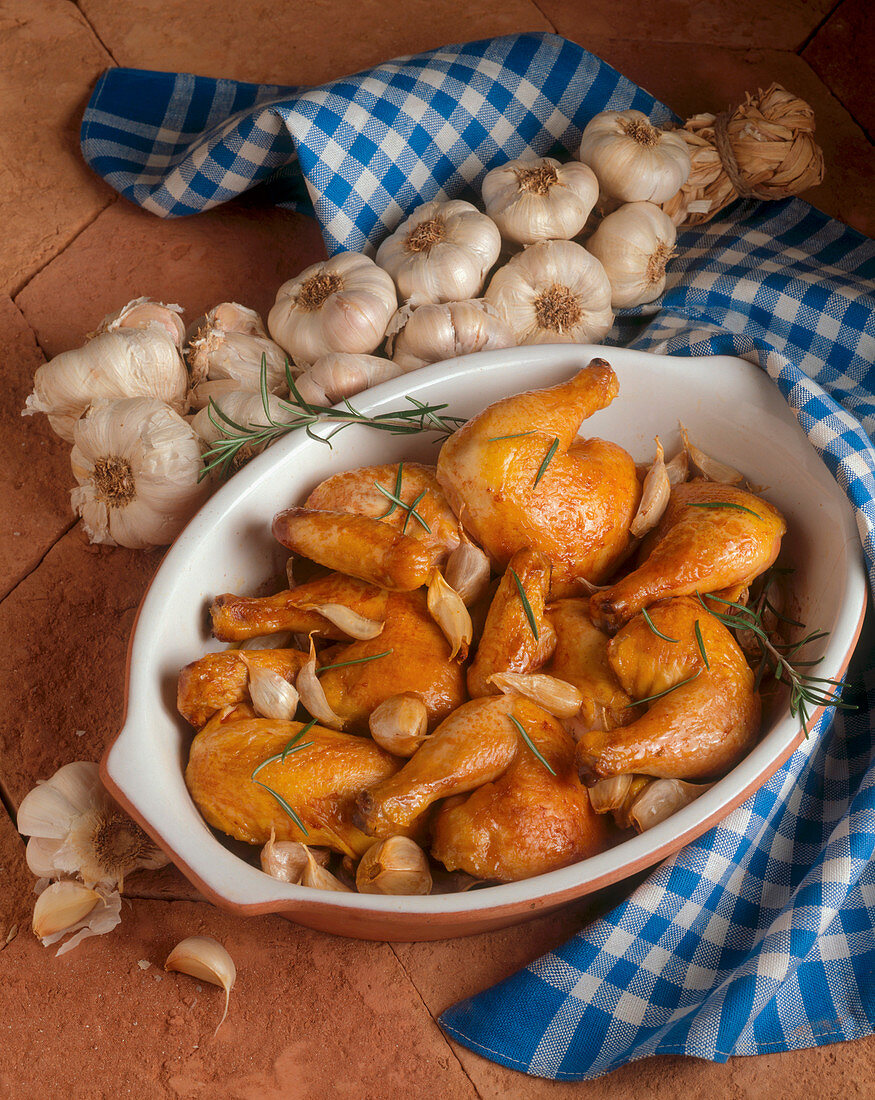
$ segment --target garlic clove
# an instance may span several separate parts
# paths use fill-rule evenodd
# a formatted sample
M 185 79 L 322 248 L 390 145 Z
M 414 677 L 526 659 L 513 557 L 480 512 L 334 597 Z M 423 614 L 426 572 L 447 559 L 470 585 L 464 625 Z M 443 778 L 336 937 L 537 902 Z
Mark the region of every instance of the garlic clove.
M 140 297 L 129 302 L 120 309 L 105 316 L 94 333 L 89 335 L 89 339 L 103 332 L 112 332 L 122 328 L 131 329 L 147 329 L 154 324 L 164 329 L 177 346 L 181 348 L 185 335 L 185 326 L 180 316 L 184 311 L 179 304 L 158 302 L 148 297 Z
M 278 673 L 270 669 L 252 665 L 241 650 L 240 656 L 248 670 L 248 689 L 252 704 L 257 714 L 262 717 L 291 722 L 298 707 L 299 696 L 295 686 Z
M 207 408 L 211 400 L 221 404 L 220 400 L 233 393 L 239 392 L 241 388 L 236 379 L 226 378 L 218 380 L 197 382 L 189 392 L 189 403 L 191 410 L 197 412 Z
M 366 618 L 345 605 L 333 603 L 301 605 L 303 610 L 314 610 L 351 637 L 357 640 L 368 640 L 379 636 L 386 625 L 382 622 Z
M 306 664 L 300 669 L 296 681 L 296 686 L 301 702 L 307 710 L 320 724 L 339 730 L 343 728 L 343 720 L 331 707 L 316 673 L 316 654 L 312 635 L 309 640 L 310 655 Z
M 270 839 L 261 850 L 260 857 L 261 868 L 264 872 L 277 880 L 292 884 L 300 884 L 305 870 L 308 865 L 308 847 L 298 841 L 275 841 L 275 832 L 272 828 Z M 327 864 L 330 854 L 328 849 L 314 849 L 310 851 L 316 861 L 323 867 Z
M 683 424 L 679 422 L 680 431 L 684 448 L 690 462 L 697 471 L 708 480 L 715 482 L 735 485 L 743 482 L 743 474 L 730 466 L 710 457 L 693 444 Z
M 672 458 L 665 466 L 669 481 L 672 486 L 683 483 L 688 479 L 689 473 L 689 460 L 685 448 Z
M 476 603 L 486 595 L 490 584 L 491 572 L 489 558 L 481 548 L 471 541 L 460 530 L 461 540 L 459 546 L 449 554 L 444 571 L 446 582 L 459 594 L 467 608 Z
M 499 316 L 495 307 L 481 299 L 464 301 L 424 304 L 412 311 L 399 310 L 394 334 L 387 339 L 387 349 L 400 373 L 415 370 L 423 366 L 468 354 L 511 347 L 515 345 L 515 339 L 507 322 Z
M 17 825 L 19 832 L 29 837 L 64 839 L 77 816 L 91 809 L 95 802 L 105 803 L 106 799 L 99 777 L 98 765 L 90 761 L 76 761 L 62 766 L 48 781 L 42 781 L 22 799 L 17 816 Z
M 489 679 L 503 694 L 519 694 L 531 699 L 550 714 L 560 718 L 573 718 L 579 710 L 583 699 L 581 691 L 570 683 L 544 673 L 524 673 L 503 672 L 492 675 Z
M 184 351 L 193 377 L 199 381 L 198 390 L 208 382 L 231 380 L 236 382 L 238 389 L 259 393 L 263 363 L 265 368 L 268 392 L 276 394 L 284 393 L 288 388 L 285 370 L 286 356 L 282 348 L 267 337 L 227 331 L 212 326 L 201 330 Z
M 592 808 L 596 813 L 604 814 L 620 808 L 623 804 L 631 787 L 633 777 L 630 773 L 600 780 L 587 789 Z
M 364 390 L 399 376 L 403 372 L 400 366 L 390 360 L 371 355 L 336 352 L 320 356 L 296 381 L 296 387 L 304 399 L 315 404 L 333 405 L 346 397 L 352 396 Z
M 164 965 L 165 971 L 180 972 L 199 980 L 221 987 L 225 992 L 225 1005 L 223 1014 L 216 1029 L 216 1033 L 227 1017 L 230 995 L 236 980 L 236 967 L 228 951 L 212 937 L 204 936 L 195 936 L 183 940 L 172 950 Z
M 644 480 L 641 501 L 630 527 L 630 532 L 634 538 L 641 538 L 659 522 L 669 504 L 671 485 L 664 461 L 664 451 L 658 435 L 656 439 L 656 457 Z
M 263 337 L 268 335 L 263 320 L 257 312 L 236 302 L 223 302 L 214 307 L 208 313 L 205 318 L 207 324 L 223 331 Z
M 370 846 L 359 863 L 356 872 L 356 887 L 360 893 L 392 895 L 426 895 L 430 893 L 433 885 L 427 855 L 412 839 L 401 836 L 394 836 Z
M 369 718 L 369 727 L 372 738 L 379 746 L 394 755 L 405 757 L 411 757 L 427 737 L 428 729 L 428 711 L 421 696 L 414 692 L 405 692 L 386 699 L 373 710 Z
M 636 829 L 640 832 L 646 831 L 665 820 L 676 812 L 696 799 L 712 787 L 714 783 L 696 784 L 676 779 L 657 779 L 649 784 L 636 798 L 629 811 L 629 818 Z
M 289 631 L 281 631 L 275 633 L 252 637 L 244 640 L 239 644 L 239 649 L 245 651 L 288 648 L 293 634 Z
M 353 892 L 346 885 L 319 863 L 311 850 L 305 845 L 305 849 L 307 857 L 307 863 L 303 872 L 301 884 L 310 888 L 340 892 Z
M 261 394 L 242 389 L 235 383 L 235 388 L 228 392 L 212 395 L 212 400 L 222 414 L 241 426 L 259 428 L 269 426 Z M 208 404 L 196 414 L 191 423 L 191 428 L 204 445 L 209 446 L 224 437 L 229 428 Z M 268 394 L 268 407 L 273 423 L 291 423 L 297 415 L 274 394 Z M 199 387 L 200 392 L 214 383 L 206 383 Z M 254 447 L 252 454 L 264 448 Z
M 67 930 L 80 921 L 94 909 L 100 899 L 98 892 L 76 881 L 65 880 L 53 883 L 41 893 L 35 904 L 32 925 L 34 933 L 38 938 L 42 939 Z
M 473 635 L 473 627 L 470 614 L 461 597 L 446 581 L 439 570 L 434 570 L 429 580 L 427 602 L 429 612 L 444 634 L 451 647 L 450 660 L 457 659 L 461 662 L 466 659 Z

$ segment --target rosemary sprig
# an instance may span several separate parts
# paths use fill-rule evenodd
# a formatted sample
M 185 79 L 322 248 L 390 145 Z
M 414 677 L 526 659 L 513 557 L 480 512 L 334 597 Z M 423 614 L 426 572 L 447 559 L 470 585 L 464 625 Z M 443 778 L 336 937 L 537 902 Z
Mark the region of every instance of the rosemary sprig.
M 389 650 L 376 654 L 323 666 L 316 670 L 316 674 L 320 675 L 326 671 L 367 662 L 390 655 L 394 652 L 394 648 Z
M 706 669 L 710 671 L 710 665 L 705 648 L 700 626 L 699 620 L 697 619 L 694 624 L 694 629 L 697 645 Z
M 685 679 L 666 689 L 651 696 L 637 700 L 626 705 L 626 709 L 657 700 L 673 692 L 682 686 L 696 679 L 700 675 L 702 670 L 700 669 L 693 674 Z
M 399 462 L 393 494 L 395 499 L 391 500 L 388 510 L 377 518 L 382 520 L 393 514 L 396 509 L 399 505 L 398 500 L 402 489 L 403 477 L 403 462 Z M 382 487 L 378 485 L 377 488 L 382 490 Z
M 266 360 L 263 356 L 260 380 L 266 424 L 240 424 L 227 417 L 211 398 L 209 405 L 209 419 L 221 433 L 221 438 L 211 445 L 204 455 L 204 467 L 200 476 L 201 480 L 215 469 L 226 477 L 235 462 L 254 449 L 269 445 L 292 431 L 303 430 L 313 439 L 330 446 L 330 438 L 345 427 L 357 423 L 393 434 L 417 434 L 431 430 L 439 436 L 448 437 L 466 422 L 465 418 L 442 413 L 449 407 L 446 403 L 428 404 L 408 395 L 404 398 L 412 407 L 372 415 L 361 413 L 345 398 L 342 408 L 306 402 L 297 389 L 287 359 L 285 366 L 290 395 L 287 399 L 276 398 L 283 412 L 291 415 L 288 420 L 277 421 L 271 412 L 266 380 L 267 373 Z M 331 423 L 338 425 L 326 438 L 313 432 L 315 426 Z
M 688 506 L 693 507 L 711 509 L 716 509 L 727 508 L 742 511 L 750 514 L 759 519 L 763 519 L 760 515 L 748 507 L 733 502 L 723 501 L 712 501 L 710 502 L 689 502 Z
M 540 752 L 523 726 L 514 715 L 509 714 L 508 717 L 515 726 L 523 738 L 528 747 L 537 758 L 554 777 L 556 773 L 545 758 Z
M 645 621 L 653 633 L 664 640 L 673 644 L 677 644 L 678 640 L 669 637 L 660 631 L 655 625 L 646 609 L 642 609 L 642 614 Z
M 515 581 L 527 620 L 536 641 L 539 639 L 539 634 L 537 624 L 534 613 L 521 581 L 513 567 L 509 567 L 509 571 Z
M 416 506 L 425 496 L 428 490 L 424 489 L 416 498 L 409 507 L 402 526 L 402 534 L 406 534 L 407 527 L 411 518 L 415 518 L 428 533 L 432 531 L 427 523 L 416 510 Z
M 536 487 L 549 465 L 559 445 L 559 438 L 555 437 L 538 470 L 533 483 L 533 488 Z
M 536 434 L 537 429 L 533 429 L 528 431 L 510 434 L 497 437 L 491 437 L 487 439 L 487 442 L 498 441 L 521 438 Z
M 401 533 L 406 533 L 407 525 L 411 517 L 416 519 L 425 530 L 430 533 L 430 526 L 415 509 L 417 504 L 422 500 L 428 490 L 423 490 L 409 506 L 395 493 L 390 492 L 378 483 L 374 482 L 375 486 L 381 494 L 391 501 L 393 506 L 386 515 L 391 514 L 395 507 L 400 507 L 407 513 Z

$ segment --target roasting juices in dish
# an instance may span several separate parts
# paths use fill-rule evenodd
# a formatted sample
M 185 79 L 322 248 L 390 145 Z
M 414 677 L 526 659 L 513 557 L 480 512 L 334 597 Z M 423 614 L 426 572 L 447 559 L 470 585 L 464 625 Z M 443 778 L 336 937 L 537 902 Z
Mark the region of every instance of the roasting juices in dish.
M 689 441 L 670 463 L 657 441 L 657 460 L 644 472 L 620 445 L 576 435 L 583 421 L 618 397 L 618 379 L 607 362 L 598 358 L 561 385 L 504 398 L 471 419 L 445 441 L 435 466 L 402 462 L 356 469 L 327 478 L 301 504 L 274 516 L 273 535 L 290 550 L 297 584 L 269 596 L 216 595 L 211 610 L 214 636 L 240 647 L 206 655 L 181 671 L 178 710 L 199 731 L 192 744 L 185 782 L 207 823 L 262 850 L 262 867 L 279 878 L 327 889 L 410 894 L 529 878 L 579 861 L 665 819 L 733 768 L 758 740 L 764 682 L 789 681 L 793 706 L 804 720 L 808 681 L 791 666 L 800 643 L 783 640 L 785 579 L 773 569 L 787 525 L 779 511 L 745 485 L 741 474 L 705 456 Z

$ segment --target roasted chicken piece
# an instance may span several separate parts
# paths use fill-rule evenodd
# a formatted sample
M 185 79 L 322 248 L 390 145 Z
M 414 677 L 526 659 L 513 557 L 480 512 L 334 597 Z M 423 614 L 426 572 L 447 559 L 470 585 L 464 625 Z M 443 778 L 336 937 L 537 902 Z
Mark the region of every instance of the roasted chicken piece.
M 292 684 L 309 655 L 293 649 L 272 650 L 232 650 L 209 654 L 183 668 L 179 675 L 177 697 L 177 707 L 180 714 L 197 729 L 202 728 L 212 715 L 226 707 L 249 701 L 248 686 L 250 669 L 265 669 L 277 673 Z
M 236 839 L 252 844 L 266 844 L 274 830 L 277 838 L 326 847 L 351 856 L 360 856 L 373 841 L 352 823 L 356 793 L 392 775 L 401 763 L 370 740 L 313 725 L 298 743 L 308 747 L 290 752 L 283 763 L 280 758 L 289 741 L 300 732 L 304 724 L 256 718 L 231 721 L 213 720 L 193 741 L 186 773 L 186 784 L 205 821 Z M 308 831 L 302 832 L 267 787 L 276 792 L 294 810 Z
M 589 603 L 594 621 L 613 631 L 643 608 L 668 597 L 710 593 L 739 586 L 744 588 L 775 561 L 787 526 L 781 514 L 763 499 L 734 486 L 697 479 L 673 487 L 668 506 L 660 522 L 642 543 L 643 562 L 637 568 L 610 587 L 593 595 Z
M 648 610 L 652 626 L 638 613 L 608 644 L 608 660 L 621 686 L 631 698 L 648 706 L 645 714 L 627 726 L 582 734 L 577 750 L 582 775 L 599 779 L 629 773 L 690 780 L 714 778 L 723 775 L 750 750 L 758 733 L 761 703 L 754 689 L 754 676 L 732 634 L 694 598 L 682 597 L 657 603 Z M 701 647 L 696 634 L 696 623 L 701 636 Z
M 518 717 L 555 776 L 520 739 L 515 759 L 501 776 L 465 796 L 450 799 L 435 813 L 431 854 L 450 870 L 462 870 L 479 878 L 515 881 L 558 869 L 609 848 L 620 835 L 612 823 L 592 810 L 587 791 L 578 778 L 573 740 L 558 721 L 532 704 L 523 709 L 518 699 Z M 478 728 L 473 727 L 470 736 L 478 737 Z
M 555 633 L 544 612 L 545 604 L 550 585 L 550 565 L 546 557 L 537 551 L 521 550 L 514 555 L 491 603 L 476 653 L 467 675 L 468 690 L 472 698 L 500 693 L 489 679 L 493 674 L 501 672 L 530 672 L 541 667 L 549 657 L 556 643 Z M 534 625 L 529 620 L 523 598 L 531 609 Z
M 494 568 L 503 573 L 515 551 L 530 548 L 543 552 L 552 564 L 552 593 L 554 598 L 575 594 L 578 577 L 597 583 L 608 577 L 626 551 L 641 491 L 632 457 L 619 445 L 598 439 L 575 440 L 581 422 L 610 403 L 619 391 L 615 373 L 604 360 L 595 360 L 568 381 L 548 389 L 523 393 L 497 402 L 472 419 L 442 445 L 437 467 L 437 478 L 464 525 L 492 559 Z
M 636 716 L 630 696 L 623 690 L 608 660 L 609 637 L 594 625 L 589 614 L 587 599 L 569 598 L 550 605 L 547 610 L 548 618 L 554 629 L 557 641 L 553 655 L 542 671 L 574 685 L 582 692 L 583 700 L 578 715 L 565 724 L 575 736 L 586 730 L 600 729 L 605 730 L 628 724 Z

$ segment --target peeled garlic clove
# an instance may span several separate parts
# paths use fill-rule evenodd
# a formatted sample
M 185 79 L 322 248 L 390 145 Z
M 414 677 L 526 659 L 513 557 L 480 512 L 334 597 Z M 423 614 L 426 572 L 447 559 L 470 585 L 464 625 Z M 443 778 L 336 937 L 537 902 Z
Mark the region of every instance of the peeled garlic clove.
M 519 694 L 531 699 L 549 713 L 560 718 L 573 718 L 579 710 L 583 699 L 582 693 L 572 684 L 544 673 L 525 673 L 502 672 L 491 675 L 490 680 L 503 694 Z
M 367 640 L 377 637 L 382 633 L 385 624 L 365 617 L 343 604 L 328 603 L 303 605 L 303 610 L 314 610 L 355 640 Z
M 445 568 L 445 580 L 459 594 L 467 608 L 476 603 L 485 596 L 490 584 L 491 574 L 490 562 L 484 551 L 465 536 L 462 531 L 460 545 L 449 555 Z
M 63 880 L 51 884 L 41 893 L 36 902 L 33 915 L 32 927 L 35 935 L 41 939 L 66 931 L 79 922 L 93 910 L 100 900 L 100 896 L 97 891 L 73 880 Z
M 408 372 L 429 364 L 477 352 L 507 348 L 515 345 L 513 333 L 505 320 L 499 317 L 494 307 L 481 299 L 437 304 L 424 304 L 413 310 L 387 343 L 387 351 L 401 372 Z
M 401 836 L 394 836 L 372 845 L 361 859 L 356 872 L 356 887 L 360 893 L 392 895 L 428 895 L 432 888 L 432 879 L 427 857 L 421 848 L 411 839 Z
M 655 128 L 641 111 L 631 110 L 607 111 L 594 116 L 584 129 L 577 158 L 592 168 L 599 182 L 602 195 L 628 202 L 648 201 L 659 205 L 673 197 L 687 180 L 691 169 L 691 160 L 686 141 L 678 133 Z
M 695 784 L 675 779 L 657 779 L 648 785 L 636 798 L 629 811 L 630 821 L 639 832 L 646 831 L 663 821 L 710 789 L 714 784 Z
M 651 302 L 661 295 L 665 287 L 665 271 L 668 260 L 673 256 L 676 239 L 676 229 L 670 218 L 655 203 L 645 202 L 627 203 L 604 218 L 592 236 L 587 240 L 586 247 L 602 264 L 612 288 L 611 304 L 614 309 L 629 307 Z
M 732 467 L 710 457 L 693 444 L 683 424 L 680 422 L 680 430 L 685 450 L 693 467 L 707 479 L 714 482 L 729 484 L 740 484 L 743 480 L 743 474 Z
M 248 688 L 253 707 L 259 716 L 284 721 L 291 721 L 297 709 L 299 698 L 296 688 L 277 672 L 263 667 L 253 666 L 241 651 L 241 659 L 246 665 L 249 674 Z
M 673 457 L 665 466 L 669 481 L 672 486 L 683 483 L 688 480 L 689 472 L 689 462 L 686 450 L 681 450 L 678 454 Z
M 171 952 L 164 965 L 165 971 L 180 972 L 192 977 L 223 988 L 225 992 L 225 1009 L 216 1029 L 216 1033 L 227 1016 L 230 994 L 236 979 L 236 967 L 228 951 L 212 937 L 196 936 L 181 941 Z
M 257 636 L 243 640 L 239 646 L 239 650 L 252 650 L 279 649 L 288 648 L 292 638 L 292 633 L 289 631 L 281 631 L 272 634 Z
M 515 159 L 488 172 L 482 180 L 481 191 L 486 212 L 495 222 L 505 240 L 523 244 L 549 239 L 571 239 L 582 230 L 598 198 L 598 182 L 592 170 L 577 160 L 563 164 L 552 158 Z
M 327 700 L 323 687 L 316 674 L 316 656 L 314 642 L 310 636 L 310 655 L 306 664 L 301 667 L 296 680 L 296 686 L 301 702 L 307 710 L 320 724 L 339 730 L 343 728 L 343 719 L 334 712 Z
M 390 697 L 377 706 L 371 714 L 369 720 L 369 726 L 372 738 L 380 747 L 396 756 L 409 757 L 413 755 L 427 736 L 428 716 L 427 709 L 420 695 L 414 692 L 406 692 Z
M 185 326 L 181 319 L 183 308 L 177 304 L 159 302 L 144 296 L 130 301 L 120 309 L 105 316 L 89 339 L 103 332 L 111 332 L 122 328 L 135 329 L 147 329 L 154 324 L 163 328 L 178 347 L 182 345 L 185 335 Z
M 434 570 L 428 584 L 427 606 L 430 613 L 451 646 L 451 660 L 458 656 L 459 661 L 465 661 L 473 636 L 473 627 L 471 617 L 461 597 L 446 581 L 439 570 Z
M 260 860 L 262 870 L 275 879 L 292 884 L 300 884 L 305 870 L 308 865 L 308 847 L 300 842 L 292 841 L 275 841 L 275 831 L 272 828 L 270 841 L 261 849 Z M 327 864 L 329 856 L 328 849 L 312 849 L 313 858 L 323 867 Z
M 321 356 L 296 380 L 296 387 L 305 400 L 312 403 L 332 405 L 343 399 L 403 374 L 401 367 L 390 360 L 371 355 L 336 352 Z
M 341 892 L 353 892 L 346 885 L 319 863 L 311 850 L 304 845 L 307 858 L 307 863 L 303 872 L 301 883 L 304 886 L 317 889 Z
M 641 501 L 630 527 L 630 533 L 636 538 L 640 538 L 657 524 L 662 517 L 669 502 L 671 485 L 664 461 L 664 452 L 660 439 L 656 437 L 656 457 L 644 480 Z
M 600 780 L 587 789 L 592 808 L 596 813 L 603 814 L 613 811 L 622 806 L 629 792 L 633 777 L 630 773 Z

